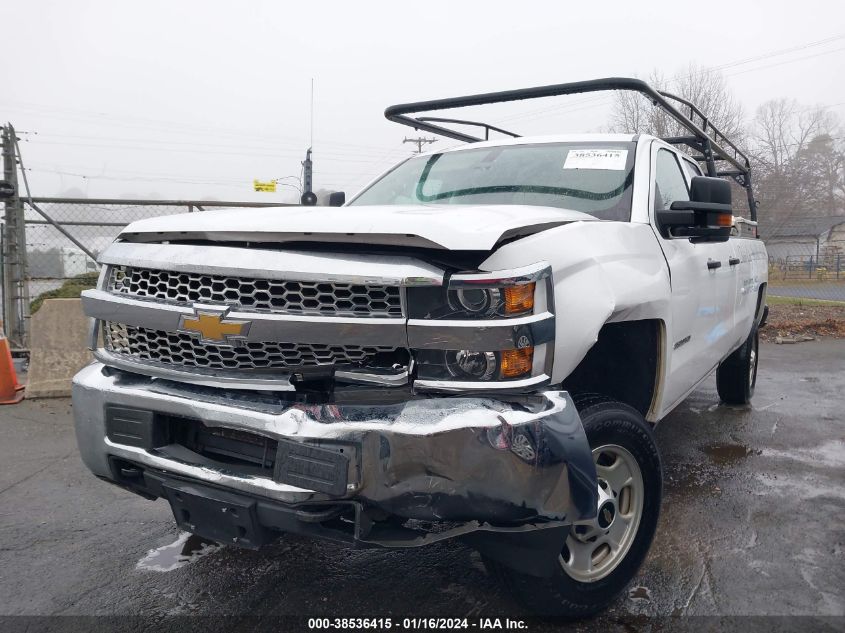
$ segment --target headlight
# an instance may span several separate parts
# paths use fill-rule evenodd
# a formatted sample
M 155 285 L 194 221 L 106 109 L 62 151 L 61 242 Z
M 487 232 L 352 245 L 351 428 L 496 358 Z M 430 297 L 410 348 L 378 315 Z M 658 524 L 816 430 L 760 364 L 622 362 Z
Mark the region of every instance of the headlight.
M 536 290 L 536 282 L 531 282 L 522 285 L 500 288 L 461 288 L 449 291 L 449 304 L 454 312 L 451 316 L 462 313 L 467 317 L 477 318 L 487 317 L 517 316 L 532 312 L 534 305 L 534 298 Z
M 475 316 L 488 316 L 496 313 L 501 303 L 501 292 L 497 289 L 467 288 L 449 292 L 449 302 L 454 311 L 464 311 L 470 315 Z
M 488 272 L 465 272 L 452 274 L 445 286 L 439 288 L 423 287 L 407 289 L 406 302 L 408 312 L 409 344 L 415 359 L 416 373 L 415 380 L 424 387 L 447 388 L 450 383 L 462 388 L 482 387 L 485 382 L 497 388 L 504 388 L 509 381 L 528 386 L 551 376 L 554 334 L 554 308 L 551 269 L 545 262 L 521 268 Z
M 539 283 L 551 274 L 547 264 L 539 264 L 512 271 L 501 271 L 494 273 L 457 273 L 452 275 L 447 285 L 441 288 L 422 287 L 407 289 L 407 301 L 410 318 L 459 320 L 464 319 L 493 319 L 525 316 L 534 313 L 538 303 L 542 311 L 547 305 L 547 283 Z M 502 276 L 503 272 L 513 276 Z

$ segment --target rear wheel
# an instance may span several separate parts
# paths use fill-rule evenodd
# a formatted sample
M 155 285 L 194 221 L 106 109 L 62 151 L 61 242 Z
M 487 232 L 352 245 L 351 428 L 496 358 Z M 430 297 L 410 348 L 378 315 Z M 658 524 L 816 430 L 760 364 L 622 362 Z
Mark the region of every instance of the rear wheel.
M 722 401 L 729 404 L 747 404 L 751 402 L 756 384 L 759 342 L 759 335 L 757 327 L 755 326 L 742 346 L 736 350 L 721 363 L 717 370 L 717 391 Z
M 603 609 L 619 595 L 635 575 L 646 555 L 656 530 L 662 491 L 662 464 L 650 427 L 639 413 L 627 405 L 603 397 L 589 396 L 576 402 L 593 455 L 599 482 L 598 514 L 594 520 L 571 528 L 558 558 L 559 563 L 552 578 L 540 578 L 519 573 L 491 561 L 487 561 L 521 602 L 535 613 L 574 618 L 590 616 Z

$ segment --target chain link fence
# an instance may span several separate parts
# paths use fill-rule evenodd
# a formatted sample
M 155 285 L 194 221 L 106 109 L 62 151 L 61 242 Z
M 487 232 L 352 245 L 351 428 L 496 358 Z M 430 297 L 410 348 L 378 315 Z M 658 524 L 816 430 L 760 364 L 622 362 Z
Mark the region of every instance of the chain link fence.
M 26 347 L 29 318 L 45 298 L 78 296 L 80 291 L 95 284 L 99 271 L 94 258 L 112 242 L 124 226 L 138 219 L 188 212 L 200 213 L 211 208 L 227 207 L 244 208 L 290 206 L 285 204 L 205 201 L 33 198 L 20 200 L 25 237 L 25 259 L 20 267 L 8 257 L 16 252 L 10 243 L 19 233 L 4 231 L 0 251 L 0 262 L 7 271 L 24 271 L 19 279 L 12 279 L 3 284 L 3 321 L 8 324 L 7 333 L 18 347 Z M 769 295 L 799 300 L 815 300 L 845 302 L 845 216 L 815 218 L 795 218 L 777 223 L 762 218 L 760 230 L 769 252 Z
M 793 298 L 799 300 L 815 300 L 845 302 L 845 216 L 814 217 L 792 218 L 786 222 L 774 223 L 767 227 L 765 221 L 761 223 L 761 233 L 766 244 L 769 257 L 769 295 Z
M 223 207 L 236 208 L 281 207 L 292 206 L 278 203 L 224 202 L 217 201 L 135 200 L 48 198 L 20 199 L 22 208 L 25 239 L 25 259 L 22 266 L 8 266 L 9 270 L 22 270 L 22 279 L 12 279 L 4 285 L 3 308 L 3 321 L 10 325 L 9 335 L 18 348 L 26 348 L 29 318 L 46 298 L 78 296 L 81 290 L 95 285 L 99 271 L 95 258 L 109 245 L 127 224 L 140 219 L 189 212 L 201 213 L 209 209 Z M 4 242 L 0 251 L 0 261 L 5 269 L 10 262 L 9 254 L 14 252 L 9 242 L 15 237 L 3 231 Z

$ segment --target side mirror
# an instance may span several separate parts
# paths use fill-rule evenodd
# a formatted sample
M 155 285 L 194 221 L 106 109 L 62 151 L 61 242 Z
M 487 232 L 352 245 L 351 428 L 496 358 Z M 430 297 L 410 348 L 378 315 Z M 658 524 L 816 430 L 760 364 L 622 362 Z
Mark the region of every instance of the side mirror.
M 719 242 L 728 240 L 733 225 L 732 194 L 729 182 L 721 178 L 697 176 L 692 178 L 689 201 L 674 201 L 668 211 L 659 211 L 656 215 L 657 222 L 662 233 L 667 237 L 690 238 L 692 242 L 711 241 Z
M 339 191 L 341 192 L 333 192 L 329 194 L 328 202 L 328 206 L 333 207 L 339 207 L 345 205 L 345 192 Z

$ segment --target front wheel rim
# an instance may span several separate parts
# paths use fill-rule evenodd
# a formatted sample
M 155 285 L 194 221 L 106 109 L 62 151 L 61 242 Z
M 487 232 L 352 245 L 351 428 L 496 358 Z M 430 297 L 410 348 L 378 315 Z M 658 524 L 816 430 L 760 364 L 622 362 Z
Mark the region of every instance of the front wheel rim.
M 595 448 L 592 452 L 599 482 L 599 497 L 597 517 L 591 522 L 575 524 L 571 529 L 559 559 L 562 569 L 573 579 L 580 582 L 595 582 L 607 576 L 614 571 L 629 552 L 637 533 L 643 512 L 645 488 L 640 468 L 636 460 L 628 450 L 618 445 L 609 444 Z

